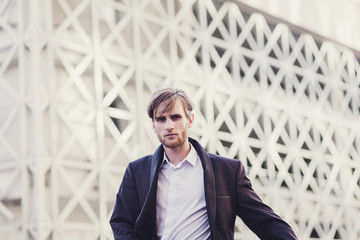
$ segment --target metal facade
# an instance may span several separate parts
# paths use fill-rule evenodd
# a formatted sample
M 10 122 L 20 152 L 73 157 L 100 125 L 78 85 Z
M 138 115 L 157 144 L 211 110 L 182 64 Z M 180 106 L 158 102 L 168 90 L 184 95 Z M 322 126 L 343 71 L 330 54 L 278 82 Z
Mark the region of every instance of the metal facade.
M 309 33 L 296 34 L 285 24 L 267 21 L 261 14 L 246 12 L 233 3 L 216 4 L 208 0 L 5 0 L 0 2 L 0 239 L 15 240 L 113 239 L 108 222 L 122 175 L 129 161 L 153 152 L 158 143 L 146 114 L 146 105 L 151 92 L 162 86 L 175 86 L 185 89 L 196 103 L 195 122 L 191 135 L 199 140 L 209 151 L 243 161 L 255 189 L 268 204 L 292 226 L 300 239 L 360 239 L 360 64 L 354 52 L 328 41 L 317 42 Z M 236 223 L 236 239 L 257 239 L 240 220 Z

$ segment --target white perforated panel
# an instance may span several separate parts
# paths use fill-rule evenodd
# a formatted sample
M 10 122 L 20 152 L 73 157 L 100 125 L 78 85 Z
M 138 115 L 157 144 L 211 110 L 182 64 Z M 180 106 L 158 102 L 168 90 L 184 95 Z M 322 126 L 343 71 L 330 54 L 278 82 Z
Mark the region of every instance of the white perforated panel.
M 239 159 L 247 166 L 248 174 L 256 190 L 268 204 L 292 226 L 300 239 L 360 239 L 360 233 L 360 150 L 359 110 L 360 106 L 360 65 L 355 53 L 328 41 L 318 42 L 309 34 L 296 34 L 285 24 L 267 21 L 261 14 L 246 12 L 233 3 L 215 4 L 211 1 L 199 0 L 61 0 L 43 1 L 7 0 L 0 3 L 0 239 L 87 239 L 113 239 L 108 222 L 122 175 L 129 161 L 153 152 L 158 143 L 146 114 L 146 105 L 151 92 L 162 86 L 174 86 L 182 88 L 189 93 L 196 105 L 195 122 L 191 135 L 196 138 L 211 152 Z M 236 222 L 236 239 L 257 239 L 240 220 Z

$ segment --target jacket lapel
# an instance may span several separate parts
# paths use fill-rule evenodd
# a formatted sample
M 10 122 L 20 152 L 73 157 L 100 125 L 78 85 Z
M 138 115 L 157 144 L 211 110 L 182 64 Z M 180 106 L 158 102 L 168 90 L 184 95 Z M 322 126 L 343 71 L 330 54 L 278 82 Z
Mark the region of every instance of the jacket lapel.
M 161 163 L 163 159 L 164 150 L 162 144 L 156 151 L 152 157 L 151 162 L 150 177 L 149 182 L 150 180 L 150 188 L 145 201 L 142 209 L 137 219 L 135 226 L 135 234 L 138 239 L 149 239 L 149 236 L 156 236 L 156 201 L 157 183 L 159 168 Z
M 215 231 L 216 206 L 216 195 L 215 180 L 213 168 L 211 160 L 209 156 L 202 146 L 195 140 L 191 138 L 188 139 L 195 148 L 201 160 L 204 172 L 204 181 L 205 193 L 208 215 L 212 238 L 213 238 Z

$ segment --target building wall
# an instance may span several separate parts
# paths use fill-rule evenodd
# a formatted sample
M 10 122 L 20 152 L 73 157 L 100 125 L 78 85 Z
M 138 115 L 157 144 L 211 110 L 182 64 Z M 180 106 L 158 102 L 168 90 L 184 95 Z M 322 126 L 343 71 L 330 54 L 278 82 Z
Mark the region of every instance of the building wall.
M 113 239 L 108 223 L 118 188 L 128 162 L 153 152 L 158 143 L 146 114 L 146 104 L 152 92 L 162 86 L 173 86 L 182 88 L 188 92 L 195 103 L 195 124 L 190 134 L 197 139 L 211 152 L 238 159 L 244 163 L 254 188 L 268 204 L 292 226 L 300 239 L 360 239 L 360 188 L 360 132 L 359 128 L 360 88 L 358 52 L 334 43 L 331 39 L 321 40 L 293 26 L 272 18 L 236 2 L 227 1 L 223 3 L 203 0 L 166 1 L 162 0 L 33 0 L 8 0 L 0 4 L 0 239 Z M 236 239 L 257 239 L 239 219 L 236 224 Z
M 360 18 L 359 14 L 360 8 L 360 0 L 301 0 L 270 0 L 266 1 L 258 0 L 218 0 L 221 1 L 233 1 L 243 5 L 243 7 L 248 6 L 290 23 L 307 31 L 311 31 L 314 35 L 328 39 L 346 46 L 356 51 L 360 51 L 360 31 L 356 31 L 356 25 L 360 24 Z

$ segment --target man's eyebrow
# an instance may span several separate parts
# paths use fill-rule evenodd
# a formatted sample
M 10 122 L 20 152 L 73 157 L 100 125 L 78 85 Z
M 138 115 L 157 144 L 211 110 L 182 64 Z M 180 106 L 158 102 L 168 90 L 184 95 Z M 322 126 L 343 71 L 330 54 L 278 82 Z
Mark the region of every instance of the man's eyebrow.
M 165 118 L 166 118 L 165 114 L 161 113 L 160 114 L 155 116 L 154 119 Z

